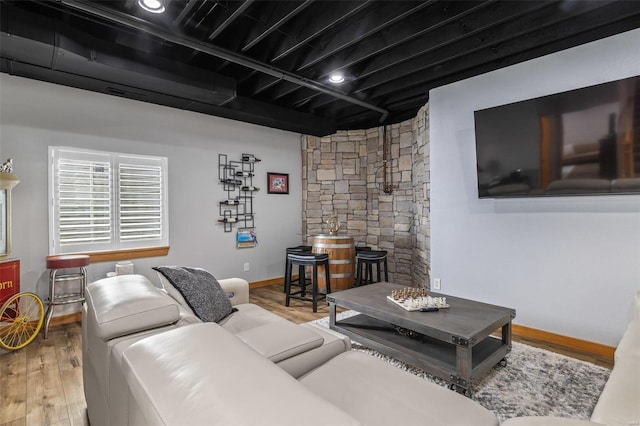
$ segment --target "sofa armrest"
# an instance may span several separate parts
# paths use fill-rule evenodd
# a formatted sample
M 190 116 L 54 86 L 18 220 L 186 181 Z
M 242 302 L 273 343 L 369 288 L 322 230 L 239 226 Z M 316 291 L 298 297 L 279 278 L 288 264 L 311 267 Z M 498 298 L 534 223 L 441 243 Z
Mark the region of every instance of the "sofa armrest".
M 219 279 L 218 281 L 223 289 L 228 295 L 233 306 L 245 303 L 249 303 L 249 284 L 246 280 L 238 278 L 228 278 L 226 279 Z

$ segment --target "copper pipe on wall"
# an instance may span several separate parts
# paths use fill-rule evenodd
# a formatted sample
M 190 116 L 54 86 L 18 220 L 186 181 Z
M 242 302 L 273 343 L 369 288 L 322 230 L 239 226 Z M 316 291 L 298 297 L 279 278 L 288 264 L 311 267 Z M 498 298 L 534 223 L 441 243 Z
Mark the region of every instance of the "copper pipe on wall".
M 390 179 L 391 183 L 389 183 L 387 179 L 388 175 L 387 171 L 387 165 L 390 160 L 390 147 L 387 138 L 387 127 L 385 124 L 383 127 L 383 191 L 388 194 L 391 194 L 393 191 L 393 175 L 391 170 L 390 174 Z M 389 166 L 389 171 L 391 169 Z

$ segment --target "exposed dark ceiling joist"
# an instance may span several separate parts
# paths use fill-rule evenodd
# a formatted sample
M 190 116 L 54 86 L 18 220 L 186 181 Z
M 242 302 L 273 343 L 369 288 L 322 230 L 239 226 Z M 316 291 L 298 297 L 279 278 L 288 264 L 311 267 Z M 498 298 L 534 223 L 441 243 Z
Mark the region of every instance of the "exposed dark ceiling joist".
M 244 53 L 261 41 L 266 37 L 281 27 L 285 23 L 304 10 L 316 0 L 306 0 L 300 3 L 294 2 L 285 3 L 290 6 L 290 10 L 282 10 L 281 8 L 273 7 L 269 14 L 268 12 L 268 19 L 263 22 L 262 20 L 258 20 L 247 36 L 245 44 L 240 50 Z
M 361 44 L 345 49 L 331 58 L 332 66 L 328 67 L 332 70 L 339 70 L 348 69 L 367 59 L 383 58 L 391 63 L 394 59 L 388 55 L 394 53 L 397 47 L 402 47 L 403 55 L 414 50 L 409 43 L 423 43 L 429 38 L 425 37 L 415 40 L 420 37 L 436 30 L 453 21 L 461 19 L 467 14 L 475 12 L 488 6 L 492 2 L 478 2 L 460 1 L 452 4 L 435 3 L 424 9 L 419 13 L 415 13 L 403 20 L 372 35 L 365 44 Z M 358 76 L 362 77 L 359 71 Z
M 299 20 L 290 30 L 295 37 L 287 39 L 278 45 L 274 47 L 270 62 L 276 62 L 282 59 L 286 56 L 296 51 L 297 49 L 313 40 L 353 15 L 359 12 L 370 4 L 372 0 L 357 2 L 350 1 L 340 2 L 331 7 L 323 8 L 317 13 L 304 20 Z
M 324 37 L 322 41 L 322 52 L 308 55 L 302 59 L 302 63 L 298 66 L 297 71 L 302 71 L 335 54 L 375 34 L 391 25 L 411 16 L 429 5 L 434 0 L 418 2 L 417 4 L 400 2 L 388 2 L 385 6 L 373 9 L 371 12 L 364 16 L 361 22 L 355 27 L 348 25 L 343 25 L 341 29 L 330 36 L 332 37 Z
M 366 128 L 411 118 L 426 101 L 432 88 L 640 27 L 640 9 L 635 1 L 619 0 L 501 1 L 400 0 L 392 1 L 354 0 L 350 1 L 304 0 L 291 1 L 171 0 L 164 15 L 151 15 L 139 9 L 135 0 L 66 0 L 46 1 L 0 0 L 3 40 L 18 34 L 31 49 L 14 49 L 9 42 L 0 45 L 3 72 L 106 93 L 319 136 L 340 129 Z M 50 60 L 52 49 L 60 49 L 54 40 L 63 27 L 68 41 L 86 48 L 85 60 L 97 62 L 63 69 Z M 233 88 L 233 96 L 208 103 L 194 87 L 207 91 L 207 82 L 194 79 L 183 81 L 186 75 L 218 75 Z M 330 87 L 326 79 L 332 71 L 343 71 L 348 79 L 340 85 Z M 159 88 L 141 78 L 139 70 L 147 70 L 151 81 L 175 81 Z M 198 70 L 185 75 L 182 68 Z
M 208 40 L 213 40 L 217 37 L 233 22 L 246 11 L 253 2 L 253 0 L 248 0 L 244 2 L 240 2 L 231 5 L 236 7 L 234 8 L 230 8 L 225 12 L 223 12 L 217 22 L 212 25 L 214 29 L 207 37 Z

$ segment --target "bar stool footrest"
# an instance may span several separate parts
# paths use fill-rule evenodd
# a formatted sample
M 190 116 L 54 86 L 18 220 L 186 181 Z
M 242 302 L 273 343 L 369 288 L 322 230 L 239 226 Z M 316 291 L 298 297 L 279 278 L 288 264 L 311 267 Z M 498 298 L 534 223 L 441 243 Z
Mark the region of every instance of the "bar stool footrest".
M 314 301 L 313 298 L 301 296 L 300 297 L 299 293 L 293 293 L 289 295 L 289 298 L 303 301 L 312 302 Z M 325 300 L 326 300 L 327 295 L 324 293 L 318 293 L 317 296 L 316 301 Z
M 56 282 L 69 281 L 84 279 L 84 275 L 81 273 L 71 273 L 67 274 L 57 274 L 56 277 Z
M 70 294 L 68 295 L 58 295 L 52 300 L 54 301 L 48 301 L 49 306 L 50 305 L 60 305 L 74 303 L 83 302 L 85 301 L 85 297 L 81 295 L 75 294 Z

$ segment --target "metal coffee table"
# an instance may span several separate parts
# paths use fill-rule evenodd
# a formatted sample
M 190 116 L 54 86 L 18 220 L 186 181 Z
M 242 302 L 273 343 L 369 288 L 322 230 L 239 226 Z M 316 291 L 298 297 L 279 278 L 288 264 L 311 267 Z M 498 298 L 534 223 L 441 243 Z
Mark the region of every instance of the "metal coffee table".
M 470 397 L 472 392 L 474 381 L 498 364 L 506 365 L 504 358 L 511 349 L 511 322 L 515 315 L 515 309 L 507 308 L 441 294 L 429 293 L 434 296 L 445 296 L 450 307 L 434 312 L 407 311 L 386 298 L 394 291 L 405 287 L 387 282 L 383 282 L 332 293 L 326 297 L 330 305 L 330 328 L 339 332 L 368 347 L 407 363 L 421 368 L 433 375 L 448 381 L 451 388 Z M 357 311 L 361 314 L 336 322 L 336 306 Z M 501 339 L 490 335 L 501 329 Z

